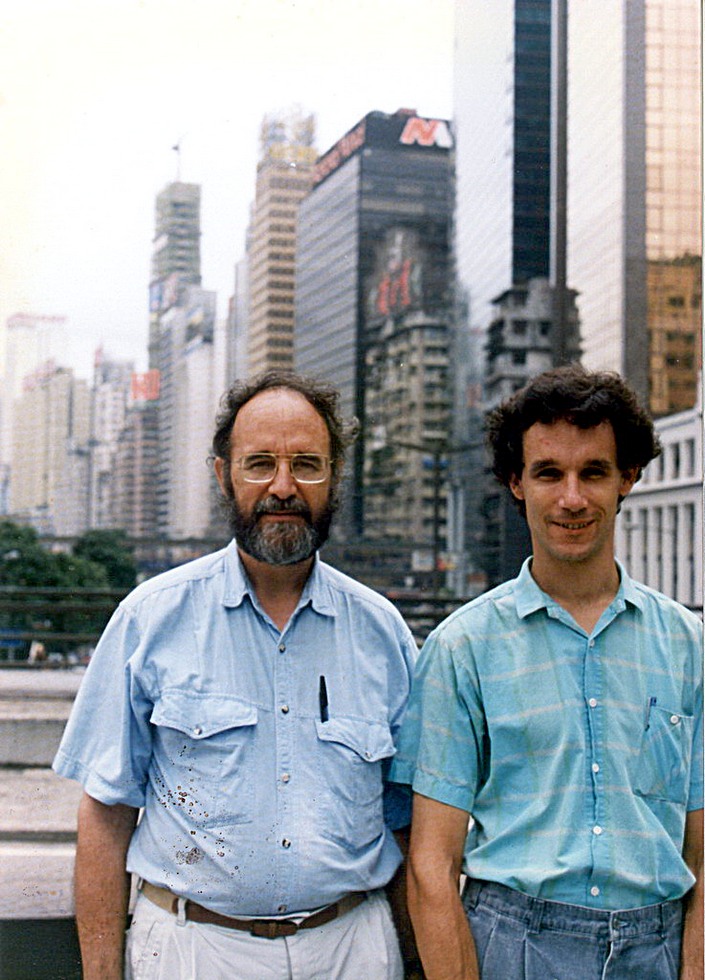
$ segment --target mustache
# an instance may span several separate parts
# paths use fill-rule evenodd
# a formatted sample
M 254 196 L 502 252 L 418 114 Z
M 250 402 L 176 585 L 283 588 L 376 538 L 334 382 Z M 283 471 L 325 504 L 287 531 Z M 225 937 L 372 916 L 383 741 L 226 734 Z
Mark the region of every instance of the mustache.
M 298 514 L 310 521 L 312 517 L 310 509 L 304 501 L 294 498 L 283 500 L 272 496 L 258 502 L 253 509 L 253 515 L 256 519 L 265 514 Z

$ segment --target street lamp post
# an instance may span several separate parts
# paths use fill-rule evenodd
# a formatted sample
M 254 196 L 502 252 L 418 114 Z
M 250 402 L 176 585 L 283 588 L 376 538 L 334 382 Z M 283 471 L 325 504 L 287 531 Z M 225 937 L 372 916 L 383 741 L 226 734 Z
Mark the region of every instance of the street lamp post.
M 388 444 L 419 452 L 432 457 L 433 487 L 433 524 L 432 557 L 433 566 L 432 579 L 434 597 L 439 595 L 441 583 L 440 554 L 440 498 L 442 461 L 445 456 L 478 448 L 482 443 L 474 443 L 455 445 L 446 442 L 436 441 L 423 444 L 397 440 L 393 440 Z

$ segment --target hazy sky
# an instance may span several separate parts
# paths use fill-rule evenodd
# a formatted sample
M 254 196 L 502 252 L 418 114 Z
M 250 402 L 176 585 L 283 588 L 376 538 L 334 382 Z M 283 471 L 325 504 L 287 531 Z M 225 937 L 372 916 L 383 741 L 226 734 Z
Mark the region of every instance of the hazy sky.
M 222 320 L 233 282 L 233 265 L 243 255 L 244 231 L 253 194 L 260 122 L 263 114 L 297 104 L 318 117 L 318 151 L 324 151 L 368 111 L 413 107 L 426 116 L 451 117 L 452 107 L 453 0 L 3 0 L 0 8 L 0 331 L 11 313 L 26 312 L 67 316 L 72 340 L 65 361 L 87 376 L 94 348 L 103 342 L 107 353 L 135 358 L 142 367 L 146 360 L 147 300 L 155 194 L 177 176 L 175 142 L 181 145 L 181 179 L 202 185 L 202 271 L 204 287 L 218 291 L 218 315 Z

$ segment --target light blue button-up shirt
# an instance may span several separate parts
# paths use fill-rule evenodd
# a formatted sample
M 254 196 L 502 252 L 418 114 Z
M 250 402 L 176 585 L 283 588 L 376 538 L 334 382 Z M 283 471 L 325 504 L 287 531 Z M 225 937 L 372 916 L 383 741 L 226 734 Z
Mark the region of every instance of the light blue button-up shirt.
M 392 831 L 409 823 L 408 800 L 384 781 L 407 700 L 416 645 L 398 612 L 382 597 L 317 559 L 298 606 L 282 633 L 259 606 L 232 541 L 228 548 L 144 582 L 119 606 L 94 653 L 53 766 L 58 773 L 80 781 L 89 795 L 104 803 L 145 808 L 128 850 L 127 870 L 219 912 L 232 915 L 286 915 L 330 904 L 346 893 L 385 886 L 401 860 Z
M 697 617 L 672 601 L 631 580 L 620 566 L 620 590 L 589 635 L 533 581 L 528 560 L 517 578 L 478 598 L 449 617 L 429 638 L 419 658 L 412 696 L 392 774 L 420 794 L 470 812 L 475 819 L 465 845 L 464 871 L 473 878 L 497 881 L 534 897 L 613 910 L 643 906 L 683 896 L 694 880 L 681 855 L 686 811 L 703 807 L 702 706 L 702 629 Z

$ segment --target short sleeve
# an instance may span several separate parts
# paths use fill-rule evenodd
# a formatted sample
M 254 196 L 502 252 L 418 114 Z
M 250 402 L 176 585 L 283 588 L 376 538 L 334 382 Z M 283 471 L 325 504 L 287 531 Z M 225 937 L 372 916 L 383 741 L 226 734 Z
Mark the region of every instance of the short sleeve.
M 695 679 L 694 687 L 693 712 L 694 718 L 690 785 L 687 806 L 688 811 L 703 809 L 704 789 L 704 771 L 705 763 L 703 752 L 703 677 L 702 634 L 701 638 L 694 651 Z
M 81 685 L 52 767 L 58 774 L 79 781 L 89 795 L 108 805 L 119 803 L 136 807 L 144 806 L 148 764 L 151 754 L 151 732 L 149 719 L 153 705 L 134 676 L 133 659 L 139 647 L 139 633 L 132 613 L 120 606 L 111 619 L 94 653 Z
M 471 812 L 482 768 L 482 749 L 484 738 L 484 718 L 479 702 L 478 692 L 464 652 L 456 646 L 451 648 L 436 631 L 430 635 L 420 654 L 413 683 L 409 707 L 401 734 L 398 751 L 391 768 L 391 778 L 397 782 L 410 784 L 415 792 L 455 807 Z

